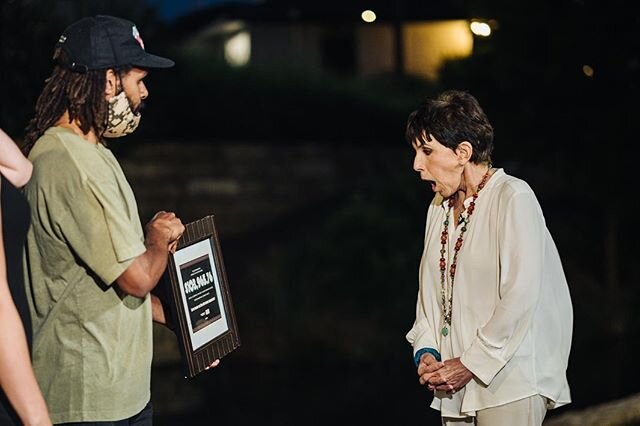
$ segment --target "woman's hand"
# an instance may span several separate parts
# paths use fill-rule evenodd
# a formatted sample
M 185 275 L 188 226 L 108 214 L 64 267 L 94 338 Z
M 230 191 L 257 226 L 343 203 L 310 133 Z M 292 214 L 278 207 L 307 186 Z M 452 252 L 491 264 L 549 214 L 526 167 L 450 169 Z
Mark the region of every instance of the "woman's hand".
M 436 371 L 432 377 L 431 376 L 428 382 L 428 388 L 431 390 L 435 390 L 453 393 L 461 389 L 474 377 L 473 373 L 464 366 L 460 360 L 460 358 L 455 358 L 444 361 L 444 366 Z
M 420 361 L 418 365 L 417 372 L 419 379 L 420 384 L 423 385 L 428 383 L 432 380 L 436 381 L 435 377 L 438 370 L 444 367 L 444 363 L 437 361 L 433 355 L 429 353 L 421 355 Z

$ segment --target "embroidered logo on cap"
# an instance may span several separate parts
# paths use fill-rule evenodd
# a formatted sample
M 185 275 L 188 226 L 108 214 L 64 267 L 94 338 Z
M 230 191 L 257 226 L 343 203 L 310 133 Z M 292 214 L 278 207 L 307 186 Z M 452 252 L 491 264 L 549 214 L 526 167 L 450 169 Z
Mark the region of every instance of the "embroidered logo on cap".
M 58 41 L 58 43 L 64 43 L 67 39 L 68 38 L 64 35 L 61 35 Z
M 136 26 L 133 26 L 132 28 L 132 32 L 133 36 L 144 51 L 144 48 L 145 50 L 144 43 L 138 30 Z

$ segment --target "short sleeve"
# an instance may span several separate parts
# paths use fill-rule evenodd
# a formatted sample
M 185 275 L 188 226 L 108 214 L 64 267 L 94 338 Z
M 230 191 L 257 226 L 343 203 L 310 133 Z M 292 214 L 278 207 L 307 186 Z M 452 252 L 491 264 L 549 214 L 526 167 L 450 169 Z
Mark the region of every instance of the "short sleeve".
M 105 284 L 110 285 L 121 275 L 134 260 L 138 256 L 146 251 L 136 211 L 135 218 L 131 217 L 126 201 L 116 181 L 98 183 L 88 180 L 68 204 L 68 210 L 59 224 L 61 232 L 73 251 Z

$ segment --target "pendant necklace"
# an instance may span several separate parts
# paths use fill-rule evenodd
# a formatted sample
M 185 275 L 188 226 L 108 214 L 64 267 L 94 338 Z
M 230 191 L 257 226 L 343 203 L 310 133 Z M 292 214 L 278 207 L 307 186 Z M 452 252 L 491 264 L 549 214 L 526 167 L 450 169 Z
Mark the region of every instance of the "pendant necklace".
M 447 292 L 446 267 L 446 250 L 448 242 L 448 229 L 450 212 L 454 205 L 454 196 L 448 198 L 448 208 L 446 217 L 443 223 L 443 230 L 441 236 L 441 245 L 439 266 L 440 270 L 441 298 L 441 302 L 444 324 L 441 330 L 441 334 L 446 337 L 449 333 L 451 325 L 453 296 L 453 288 L 458 254 L 462 246 L 464 235 L 470 222 L 470 218 L 475 208 L 475 204 L 479 193 L 484 187 L 489 177 L 491 168 L 490 166 L 478 186 L 477 192 L 472 196 L 472 200 L 468 206 L 466 218 L 462 216 L 459 222 L 462 228 L 454 247 L 453 259 L 449 269 L 449 275 L 451 284 L 450 292 Z

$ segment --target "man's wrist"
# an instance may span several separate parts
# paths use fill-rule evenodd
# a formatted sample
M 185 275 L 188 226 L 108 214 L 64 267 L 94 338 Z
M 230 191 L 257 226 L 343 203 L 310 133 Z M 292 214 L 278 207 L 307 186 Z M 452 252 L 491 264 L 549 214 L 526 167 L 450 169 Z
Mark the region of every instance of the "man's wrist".
M 146 238 L 144 244 L 147 249 L 151 251 L 157 251 L 168 252 L 170 243 L 169 241 L 162 238 Z

